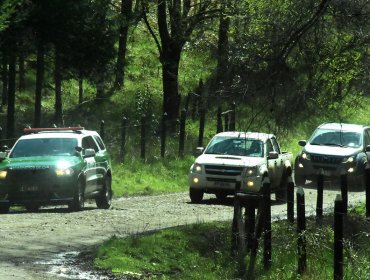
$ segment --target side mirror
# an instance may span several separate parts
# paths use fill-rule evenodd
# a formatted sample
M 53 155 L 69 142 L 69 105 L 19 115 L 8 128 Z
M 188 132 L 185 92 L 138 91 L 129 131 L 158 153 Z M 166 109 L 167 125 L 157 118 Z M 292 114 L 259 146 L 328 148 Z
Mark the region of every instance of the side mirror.
M 367 145 L 365 149 L 366 152 L 370 152 L 370 145 Z
M 203 147 L 197 147 L 194 152 L 194 156 L 197 157 L 201 155 L 203 153 L 204 149 Z
M 95 155 L 96 154 L 94 149 L 85 149 L 84 156 L 85 158 L 90 157 L 94 157 Z
M 307 143 L 307 141 L 305 140 L 301 140 L 297 143 L 300 144 L 298 145 L 304 147 Z
M 269 152 L 268 157 L 268 159 L 278 159 L 279 155 L 276 151 L 271 151 L 273 152 Z

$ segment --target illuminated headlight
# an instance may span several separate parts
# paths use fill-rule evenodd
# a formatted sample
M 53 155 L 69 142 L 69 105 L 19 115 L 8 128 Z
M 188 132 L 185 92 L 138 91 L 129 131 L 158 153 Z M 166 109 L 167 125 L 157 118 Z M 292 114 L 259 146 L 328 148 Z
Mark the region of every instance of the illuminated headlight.
M 353 169 L 352 167 L 348 169 L 348 173 L 353 173 L 354 171 L 354 167 Z
M 249 167 L 251 168 L 246 168 L 244 171 L 245 176 L 249 177 L 250 176 L 257 176 L 257 167 Z
M 5 179 L 7 175 L 7 171 L 5 170 L 1 170 L 0 173 L 0 179 Z
M 353 156 L 349 156 L 351 157 L 347 157 L 343 158 L 343 163 L 351 163 L 355 161 L 355 157 Z
M 60 161 L 59 163 L 58 161 L 55 171 L 57 176 L 69 176 L 73 175 L 74 171 L 70 166 L 70 164 L 68 162 L 64 161 Z
M 304 152 L 301 154 L 301 158 L 305 160 L 310 160 L 310 155 Z
M 192 172 L 194 173 L 201 174 L 202 170 L 202 165 L 196 163 L 196 164 L 193 165 Z
M 193 179 L 193 183 L 197 184 L 199 181 L 200 180 L 196 177 L 194 178 Z
M 252 181 L 247 181 L 247 186 L 251 188 L 252 187 L 254 186 L 254 182 Z

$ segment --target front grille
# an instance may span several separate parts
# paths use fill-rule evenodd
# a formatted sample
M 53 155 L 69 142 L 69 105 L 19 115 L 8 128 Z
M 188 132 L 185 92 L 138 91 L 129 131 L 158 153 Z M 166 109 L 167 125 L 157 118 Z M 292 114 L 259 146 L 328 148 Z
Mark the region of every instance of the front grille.
M 236 183 L 236 179 L 222 178 L 207 177 L 207 181 L 220 182 L 232 183 Z
M 311 158 L 312 162 L 316 163 L 333 164 L 338 164 L 342 162 L 343 158 L 341 157 L 336 156 L 318 155 L 311 155 Z
M 243 168 L 244 167 L 231 166 L 227 166 L 209 165 L 205 165 L 205 173 L 208 175 L 230 176 L 236 176 L 241 175 Z

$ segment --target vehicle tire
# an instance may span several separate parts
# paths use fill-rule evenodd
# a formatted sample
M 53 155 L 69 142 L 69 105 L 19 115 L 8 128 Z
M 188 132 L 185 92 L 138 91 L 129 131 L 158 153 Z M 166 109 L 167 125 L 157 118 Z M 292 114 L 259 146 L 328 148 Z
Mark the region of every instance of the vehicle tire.
M 190 198 L 192 203 L 199 203 L 201 202 L 203 198 L 204 192 L 201 190 L 190 188 L 189 193 Z
M 107 175 L 105 178 L 105 181 L 102 192 L 99 195 L 95 200 L 96 202 L 97 207 L 100 209 L 108 209 L 111 207 L 112 199 L 111 179 L 111 177 Z
M 0 204 L 0 214 L 4 214 L 8 213 L 10 208 L 10 204 L 8 203 L 4 203 Z
M 224 202 L 227 196 L 227 194 L 223 192 L 220 192 L 215 194 L 217 199 L 218 200 L 222 202 L 223 200 Z
M 83 180 L 78 180 L 76 186 L 73 198 L 73 200 L 69 205 L 69 209 L 72 211 L 79 211 L 83 210 L 84 206 L 84 185 L 82 181 Z
M 31 204 L 26 204 L 25 207 L 28 212 L 38 212 L 40 208 L 40 205 L 35 203 L 29 203 Z

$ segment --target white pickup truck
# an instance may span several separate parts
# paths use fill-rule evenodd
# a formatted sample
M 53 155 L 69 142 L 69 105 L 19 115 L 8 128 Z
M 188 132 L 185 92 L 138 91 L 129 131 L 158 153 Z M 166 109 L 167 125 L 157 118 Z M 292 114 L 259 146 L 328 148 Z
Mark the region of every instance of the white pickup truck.
M 223 132 L 214 136 L 206 148 L 197 148 L 198 156 L 190 169 L 189 178 L 189 192 L 190 198 L 193 203 L 198 203 L 202 201 L 204 193 L 216 194 L 217 199 L 221 200 L 225 199 L 227 195 L 231 195 L 235 193 L 236 180 L 241 180 L 241 191 L 245 193 L 251 193 L 255 194 L 260 192 L 264 178 L 268 177 L 271 183 L 271 189 L 276 192 L 276 199 L 285 201 L 286 197 L 286 182 L 288 177 L 292 170 L 292 154 L 288 152 L 281 152 L 280 147 L 275 136 L 271 134 L 251 132 Z

